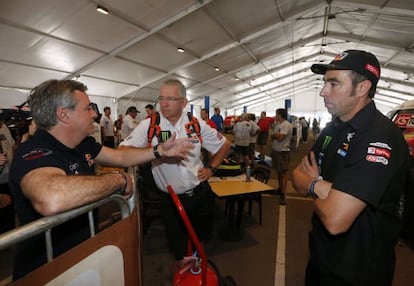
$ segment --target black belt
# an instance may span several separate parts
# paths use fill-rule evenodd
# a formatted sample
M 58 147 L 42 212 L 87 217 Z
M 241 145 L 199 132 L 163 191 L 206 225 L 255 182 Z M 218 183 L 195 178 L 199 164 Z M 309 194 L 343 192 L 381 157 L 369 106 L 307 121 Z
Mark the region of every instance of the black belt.
M 176 194 L 180 197 L 190 197 L 194 196 L 196 192 L 201 191 L 203 188 L 203 184 L 207 183 L 205 182 L 201 182 L 200 184 L 193 188 L 188 190 L 181 194 Z
M 178 195 L 180 196 L 184 196 L 191 197 L 194 195 L 195 191 L 194 187 L 193 189 L 191 189 L 187 191 L 186 191 L 182 194 Z

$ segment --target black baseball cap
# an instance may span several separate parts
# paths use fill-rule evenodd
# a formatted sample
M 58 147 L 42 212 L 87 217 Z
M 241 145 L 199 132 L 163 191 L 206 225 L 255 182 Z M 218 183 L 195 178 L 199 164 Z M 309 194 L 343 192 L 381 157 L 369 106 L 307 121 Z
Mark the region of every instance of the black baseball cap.
M 328 64 L 313 64 L 311 67 L 312 72 L 319 74 L 325 74 L 326 70 L 332 69 L 335 70 L 351 70 L 356 72 L 364 76 L 371 81 L 374 86 L 376 86 L 380 77 L 380 65 L 377 58 L 371 53 L 365 51 L 357 50 L 347 50 L 335 56 L 335 58 Z
M 132 112 L 140 113 L 141 112 L 137 110 L 135 106 L 131 106 L 127 109 L 127 113 Z

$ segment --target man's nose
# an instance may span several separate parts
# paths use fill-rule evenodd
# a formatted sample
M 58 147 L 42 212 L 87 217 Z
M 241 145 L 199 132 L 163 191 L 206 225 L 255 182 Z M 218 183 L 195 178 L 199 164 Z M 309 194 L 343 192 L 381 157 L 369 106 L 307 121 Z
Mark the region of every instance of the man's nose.
M 319 96 L 324 97 L 327 95 L 327 89 L 325 85 L 321 88 L 320 94 L 319 92 Z

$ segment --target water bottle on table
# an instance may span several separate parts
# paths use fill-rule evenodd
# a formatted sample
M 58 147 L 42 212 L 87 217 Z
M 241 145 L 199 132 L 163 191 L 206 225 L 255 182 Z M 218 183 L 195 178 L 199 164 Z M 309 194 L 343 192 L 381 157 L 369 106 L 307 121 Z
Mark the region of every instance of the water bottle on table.
M 251 167 L 249 166 L 247 166 L 246 171 L 246 182 L 250 182 L 251 180 Z

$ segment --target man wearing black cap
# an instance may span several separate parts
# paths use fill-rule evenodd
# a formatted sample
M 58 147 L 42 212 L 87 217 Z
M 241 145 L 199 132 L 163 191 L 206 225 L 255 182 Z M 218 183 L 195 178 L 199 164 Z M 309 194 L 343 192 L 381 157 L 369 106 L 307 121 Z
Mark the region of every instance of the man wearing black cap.
M 126 110 L 126 115 L 123 119 L 123 123 L 121 129 L 121 140 L 123 140 L 127 137 L 129 136 L 129 135 L 139 123 L 138 119 L 136 118 L 138 113 L 140 113 L 136 108 L 135 106 L 131 106 Z
M 373 99 L 380 74 L 380 64 L 373 54 L 356 50 L 348 50 L 336 56 L 329 65 L 315 64 L 310 68 L 314 73 L 323 74 L 325 83 L 320 93 L 329 112 L 333 117 L 332 122 L 326 126 L 316 141 L 311 151 L 293 171 L 293 184 L 299 194 L 312 196 L 314 200 L 314 212 L 312 218 L 312 230 L 309 235 L 310 257 L 306 272 L 306 285 L 392 285 L 395 262 L 394 248 L 398 240 L 400 221 L 397 210 L 404 187 L 408 163 L 408 148 L 398 128 L 376 109 Z

